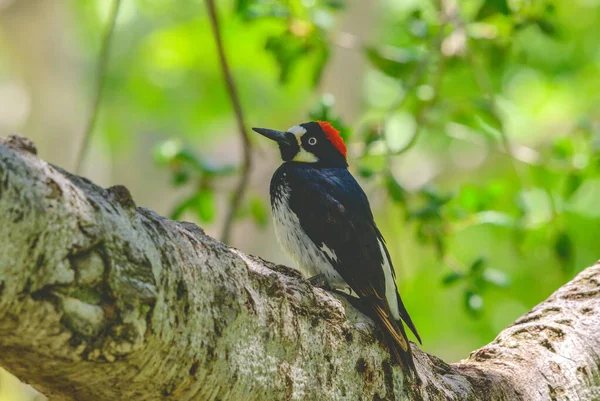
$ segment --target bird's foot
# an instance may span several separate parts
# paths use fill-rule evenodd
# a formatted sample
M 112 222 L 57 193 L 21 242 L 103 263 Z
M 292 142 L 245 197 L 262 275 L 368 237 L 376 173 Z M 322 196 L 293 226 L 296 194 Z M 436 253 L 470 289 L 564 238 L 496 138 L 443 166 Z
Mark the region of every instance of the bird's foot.
M 324 274 L 318 274 L 309 278 L 308 279 L 311 285 L 321 288 L 325 290 L 330 291 L 332 288 L 326 278 Z
M 344 291 L 335 289 L 330 291 L 337 295 L 342 297 L 352 305 L 356 309 L 362 313 L 367 316 L 371 316 L 372 314 L 368 303 L 365 303 L 363 299 L 361 299 L 357 296 L 353 295 L 350 290 Z

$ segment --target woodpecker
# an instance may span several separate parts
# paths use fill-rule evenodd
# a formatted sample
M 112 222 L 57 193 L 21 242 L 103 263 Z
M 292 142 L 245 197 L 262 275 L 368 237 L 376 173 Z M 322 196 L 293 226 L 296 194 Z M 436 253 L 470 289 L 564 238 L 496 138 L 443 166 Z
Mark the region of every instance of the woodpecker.
M 395 273 L 385 241 L 376 224 L 366 195 L 349 171 L 346 156 L 347 150 L 339 131 L 328 122 L 316 121 L 293 126 L 285 132 L 262 128 L 252 128 L 256 132 L 278 143 L 283 163 L 275 172 L 270 183 L 270 197 L 275 230 L 278 240 L 286 252 L 297 264 L 300 270 L 318 280 L 323 280 L 327 287 L 334 289 L 350 289 L 357 294 L 367 312 L 382 330 L 393 357 L 410 375 L 415 370 L 412 353 L 402 321 L 407 325 L 421 343 L 420 337 L 399 295 L 395 281 Z

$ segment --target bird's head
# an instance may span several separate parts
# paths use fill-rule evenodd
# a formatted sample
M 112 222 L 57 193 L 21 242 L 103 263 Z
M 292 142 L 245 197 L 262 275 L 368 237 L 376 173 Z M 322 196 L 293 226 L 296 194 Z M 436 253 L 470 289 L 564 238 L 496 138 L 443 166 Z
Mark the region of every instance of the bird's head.
M 339 131 L 327 122 L 317 121 L 315 122 L 309 122 L 294 126 L 284 132 L 270 129 L 260 128 L 253 128 L 254 131 L 278 143 L 283 161 L 287 162 L 291 161 L 307 163 L 314 163 L 320 166 L 327 167 L 347 167 L 346 154 L 346 147 L 343 140 L 340 135 Z

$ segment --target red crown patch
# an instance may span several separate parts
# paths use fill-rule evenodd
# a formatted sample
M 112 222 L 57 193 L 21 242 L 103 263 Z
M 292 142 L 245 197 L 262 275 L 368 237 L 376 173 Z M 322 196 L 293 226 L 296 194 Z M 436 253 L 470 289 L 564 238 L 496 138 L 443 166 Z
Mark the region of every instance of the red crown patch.
M 333 127 L 329 122 L 321 121 L 316 121 L 318 123 L 329 140 L 338 151 L 346 158 L 347 153 L 347 149 L 345 144 L 340 134 L 339 130 Z

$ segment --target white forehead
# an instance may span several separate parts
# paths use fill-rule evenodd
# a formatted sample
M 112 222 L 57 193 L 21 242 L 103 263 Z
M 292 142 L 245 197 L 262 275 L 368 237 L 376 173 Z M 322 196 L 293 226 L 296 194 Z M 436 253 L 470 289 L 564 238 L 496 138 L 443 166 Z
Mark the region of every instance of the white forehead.
M 289 132 L 293 134 L 298 138 L 300 137 L 308 131 L 303 127 L 301 126 L 296 125 L 298 126 L 294 126 L 288 129 L 288 133 Z

